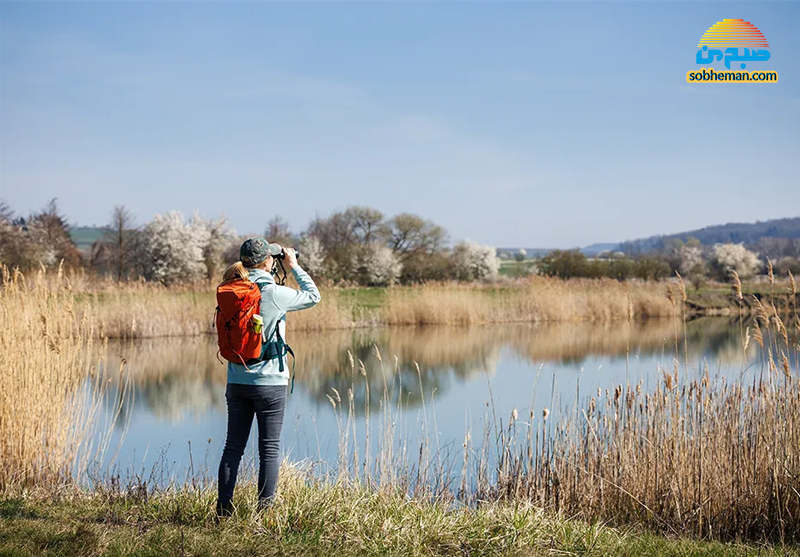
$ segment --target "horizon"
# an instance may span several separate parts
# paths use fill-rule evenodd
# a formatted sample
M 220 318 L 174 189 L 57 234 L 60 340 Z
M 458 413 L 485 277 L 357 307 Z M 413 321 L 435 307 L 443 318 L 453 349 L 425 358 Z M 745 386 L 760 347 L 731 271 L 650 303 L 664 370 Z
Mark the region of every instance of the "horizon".
M 541 250 L 566 250 L 583 249 L 603 245 L 612 245 L 617 247 L 626 242 L 638 241 L 661 236 L 665 237 L 688 234 L 701 231 L 710 228 L 733 225 L 752 225 L 785 220 L 800 219 L 800 215 L 789 217 L 784 217 L 773 219 L 757 220 L 750 222 L 731 222 L 712 224 L 696 229 L 659 233 L 648 236 L 641 236 L 615 241 L 595 241 L 587 244 L 561 247 L 525 245 L 500 245 L 492 246 L 497 249 L 508 250 L 524 249 Z M 77 230 L 81 229 L 92 230 L 101 230 L 108 225 L 88 224 L 73 224 L 68 222 L 70 230 Z M 255 236 L 262 235 L 264 232 L 252 231 L 246 231 L 244 234 L 233 226 L 239 236 Z M 299 234 L 304 228 L 299 230 L 292 228 L 292 234 Z M 142 223 L 135 221 L 140 225 L 146 223 Z M 392 215 L 385 215 L 389 217 Z
M 171 210 L 213 218 L 226 214 L 237 231 L 260 232 L 275 215 L 295 226 L 354 204 L 374 207 L 388 216 L 411 211 L 447 229 L 453 242 L 466 239 L 496 246 L 569 248 L 680 233 L 724 223 L 748 223 L 794 217 L 800 202 L 796 178 L 800 173 L 800 37 L 793 30 L 800 8 L 796 3 L 739 2 L 583 4 L 530 3 L 408 4 L 162 3 L 0 2 L 0 197 L 23 217 L 55 198 L 72 223 L 106 222 L 114 205 L 126 205 L 140 224 Z M 770 67 L 781 74 L 777 85 L 687 85 L 683 74 L 695 67 L 696 43 L 712 24 L 730 16 L 752 22 L 770 43 Z

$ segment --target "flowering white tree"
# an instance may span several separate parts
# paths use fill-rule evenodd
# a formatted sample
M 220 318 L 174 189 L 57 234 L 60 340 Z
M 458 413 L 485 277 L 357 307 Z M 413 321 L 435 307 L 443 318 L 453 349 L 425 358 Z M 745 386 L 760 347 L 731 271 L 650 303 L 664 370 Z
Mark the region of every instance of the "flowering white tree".
M 322 272 L 324 259 L 324 253 L 322 244 L 316 236 L 310 234 L 306 234 L 301 237 L 298 242 L 297 248 L 301 255 L 301 259 L 300 263 L 303 269 L 315 276 Z
M 392 250 L 388 247 L 384 245 L 372 243 L 364 246 L 359 251 L 357 258 L 357 268 L 364 284 L 375 286 L 389 286 L 395 284 L 402 270 L 402 265 Z
M 680 247 L 680 273 L 685 276 L 688 276 L 697 271 L 702 269 L 704 262 L 702 254 L 702 248 L 698 246 L 687 246 L 685 245 Z
M 747 278 L 753 276 L 760 266 L 760 262 L 756 253 L 749 251 L 741 244 L 719 244 L 715 245 L 711 256 L 711 262 L 718 274 L 719 278 L 726 279 L 730 277 L 731 271 L 735 271 L 742 278 Z
M 500 261 L 496 254 L 496 250 L 493 246 L 483 245 L 472 242 L 461 242 L 454 247 L 451 257 L 456 277 L 460 280 L 466 280 L 487 279 L 497 276 L 500 266 Z
M 204 252 L 209 243 L 210 233 L 206 225 L 197 217 L 187 222 L 180 212 L 174 211 L 161 215 L 156 215 L 152 221 L 146 225 L 143 231 L 143 244 L 145 260 L 145 277 L 151 280 L 156 280 L 166 284 L 182 281 L 190 282 L 201 278 L 207 274 Z
M 195 214 L 194 221 L 198 227 L 204 227 L 208 234 L 208 240 L 203 250 L 203 256 L 207 278 L 212 279 L 217 278 L 220 273 L 220 269 L 225 265 L 228 253 L 232 250 L 238 251 L 239 245 L 238 237 L 235 230 L 230 226 L 227 217 L 223 216 L 215 220 L 204 219 Z

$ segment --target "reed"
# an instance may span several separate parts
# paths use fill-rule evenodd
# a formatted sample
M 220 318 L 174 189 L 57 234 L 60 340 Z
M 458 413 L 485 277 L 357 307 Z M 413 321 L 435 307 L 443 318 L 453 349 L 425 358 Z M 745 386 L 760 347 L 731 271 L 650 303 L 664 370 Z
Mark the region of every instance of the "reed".
M 713 377 L 707 369 L 680 369 L 679 347 L 690 331 L 686 325 L 675 336 L 676 356 L 672 367 L 658 370 L 662 379 L 654 390 L 646 391 L 642 384 L 623 384 L 564 408 L 551 408 L 540 414 L 497 416 L 492 405 L 488 407 L 482 432 L 466 434 L 462 447 L 439 446 L 434 401 L 422 400 L 420 422 L 408 423 L 402 410 L 408 399 L 402 383 L 390 381 L 402 371 L 376 349 L 372 359 L 349 358 L 351 386 L 326 391 L 340 426 L 339 462 L 325 473 L 302 480 L 319 498 L 313 508 L 324 507 L 327 492 L 334 510 L 325 518 L 341 536 L 350 535 L 339 521 L 348 515 L 337 505 L 384 500 L 394 505 L 435 505 L 442 527 L 454 517 L 446 509 L 533 509 L 546 514 L 617 526 L 639 525 L 657 532 L 706 538 L 800 544 L 800 385 L 797 366 L 800 325 L 796 313 L 786 322 L 771 299 L 762 301 L 753 326 L 755 343 L 762 351 L 759 369 L 731 378 Z M 0 364 L 5 379 L 0 390 L 0 484 L 6 493 L 25 485 L 47 485 L 68 477 L 82 444 L 95 438 L 99 399 L 77 396 L 85 390 L 102 395 L 107 376 L 98 372 L 94 341 L 101 316 L 93 303 L 78 302 L 69 282 L 61 276 L 49 280 L 40 275 L 27 282 L 21 275 L 4 273 L 1 295 Z M 577 308 L 599 320 L 619 315 L 620 336 L 626 336 L 624 320 L 665 305 L 674 312 L 671 301 L 651 302 L 648 292 L 625 288 L 591 311 L 593 302 L 573 291 L 563 307 Z M 360 446 L 357 417 L 362 409 L 378 426 L 379 435 Z M 541 302 L 535 289 L 552 289 L 555 296 L 561 284 L 532 282 L 528 309 L 516 314 L 531 318 Z M 518 294 L 477 287 L 463 296 L 487 297 L 503 307 Z M 311 524 L 303 521 L 268 525 L 285 533 Z M 466 323 L 463 311 L 454 309 L 447 320 Z M 443 287 L 432 286 L 419 290 L 421 299 Z M 409 431 L 420 432 L 422 439 L 417 445 Z M 355 395 L 363 382 L 365 401 Z M 422 383 L 423 368 L 416 366 L 417 380 Z M 486 354 L 477 348 L 476 358 L 486 361 Z M 282 504 L 297 490 L 286 490 Z M 434 347 L 423 353 L 435 360 Z M 369 531 L 383 526 L 369 522 Z M 384 379 L 369 385 L 369 377 Z
M 363 300 L 368 291 L 363 289 L 327 288 L 322 291 L 323 302 L 311 309 L 290 315 L 293 331 L 312 331 L 388 325 L 471 325 L 501 323 L 579 321 L 609 322 L 627 319 L 627 296 L 630 289 L 635 319 L 672 316 L 671 309 L 662 294 L 662 287 L 657 283 L 627 285 L 611 280 L 564 280 L 542 277 L 535 277 L 523 281 L 494 285 L 443 283 L 378 290 L 375 299 Z M 215 304 L 213 283 L 197 283 L 166 287 L 157 284 L 141 282 L 117 283 L 93 280 L 79 274 L 65 278 L 75 297 L 74 307 L 79 311 L 93 313 L 96 336 L 121 339 L 210 334 Z
M 397 406 L 403 401 L 402 384 L 382 392 L 379 417 L 384 435 L 378 442 L 374 463 L 359 467 L 364 450 L 355 443 L 353 392 L 357 384 L 330 401 L 340 413 L 341 442 L 338 480 L 372 485 L 381 490 L 411 492 L 414 497 L 477 506 L 498 503 L 530 503 L 551 513 L 620 526 L 638 524 L 660 533 L 726 540 L 766 540 L 782 544 L 800 544 L 800 383 L 797 369 L 800 325 L 794 315 L 788 328 L 771 300 L 763 302 L 754 326 L 758 346 L 762 348 L 760 369 L 743 369 L 737 377 L 712 376 L 708 368 L 690 370 L 687 358 L 683 372 L 679 349 L 686 346 L 687 326 L 675 336 L 676 355 L 671 367 L 657 370 L 662 379 L 654 390 L 644 390 L 644 384 L 622 384 L 570 406 L 544 410 L 544 414 L 497 416 L 491 403 L 486 413 L 483 429 L 476 440 L 468 430 L 461 450 L 430 450 L 437 440 L 428 436 L 427 417 L 414 424 L 404 423 Z M 422 431 L 422 441 L 413 442 L 408 431 Z M 750 332 L 741 339 L 747 351 Z M 738 299 L 741 287 L 734 282 L 734 294 Z M 380 371 L 374 373 L 387 375 L 379 356 Z M 364 365 L 353 361 L 353 370 Z
M 57 483 L 82 472 L 106 445 L 107 439 L 98 428 L 101 411 L 113 413 L 114 409 L 105 398 L 106 382 L 99 370 L 104 358 L 104 344 L 97 342 L 92 314 L 77 308 L 67 282 L 60 271 L 54 278 L 40 273 L 28 279 L 1 267 L 2 283 L 0 291 L 0 369 L 3 375 L 0 384 L 0 492 L 17 489 L 21 486 Z
M 661 286 L 654 284 L 627 285 L 613 280 L 564 280 L 541 277 L 534 277 L 511 286 L 505 287 L 448 283 L 391 289 L 387 293 L 387 305 L 380 318 L 381 323 L 393 325 L 473 325 L 477 324 L 527 322 L 588 321 L 602 322 L 621 321 L 628 319 L 628 293 L 630 292 L 633 316 L 637 319 L 672 316 L 671 306 L 663 296 Z

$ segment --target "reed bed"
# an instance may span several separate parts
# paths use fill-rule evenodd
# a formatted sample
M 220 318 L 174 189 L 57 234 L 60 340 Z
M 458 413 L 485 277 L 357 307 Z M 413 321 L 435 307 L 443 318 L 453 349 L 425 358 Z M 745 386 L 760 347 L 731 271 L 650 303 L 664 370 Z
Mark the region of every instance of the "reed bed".
M 385 387 L 381 396 L 379 438 L 357 443 L 356 420 L 360 398 L 355 396 L 356 384 L 345 392 L 335 390 L 327 397 L 338 412 L 340 439 L 337 481 L 414 493 L 414 497 L 479 507 L 501 503 L 527 503 L 556 514 L 620 526 L 636 524 L 667 535 L 689 535 L 702 539 L 766 541 L 794 545 L 800 542 L 800 378 L 798 368 L 800 320 L 795 312 L 788 324 L 769 302 L 754 301 L 762 310 L 746 329 L 742 321 L 742 362 L 752 342 L 760 352 L 759 364 L 733 377 L 712 376 L 707 368 L 691 368 L 683 351 L 686 325 L 675 333 L 673 366 L 657 370 L 661 377 L 655 390 L 645 390 L 643 384 L 622 384 L 570 405 L 545 410 L 540 414 L 497 416 L 492 406 L 487 410 L 483 429 L 474 440 L 468 430 L 461 449 L 438 446 L 434 408 L 424 410 L 421 423 L 405 424 L 397 405 L 404 395 Z M 363 362 L 352 362 L 353 376 L 365 375 Z M 419 446 L 412 445 L 408 431 L 422 432 Z M 376 351 L 377 364 L 386 377 L 382 356 Z M 734 285 L 735 295 L 741 300 L 740 290 Z M 367 424 L 371 405 L 366 402 Z
M 42 274 L 36 275 L 29 281 L 19 274 L 0 268 L 2 279 L 0 294 L 0 365 L 2 376 L 0 383 L 0 493 L 27 485 L 56 483 L 85 469 L 98 452 L 105 448 L 102 441 L 94 444 L 101 411 L 114 411 L 104 396 L 107 388 L 97 368 L 103 360 L 104 350 L 102 343 L 98 345 L 91 316 L 78 310 L 63 275 L 47 278 Z
M 456 284 L 450 283 L 412 288 L 399 288 L 388 290 L 386 307 L 381 317 L 381 323 L 396 325 L 465 325 L 524 322 L 590 321 L 600 322 L 621 321 L 627 319 L 629 294 L 633 303 L 633 314 L 636 319 L 674 316 L 674 311 L 664 295 L 664 285 L 656 283 L 626 284 L 611 280 L 565 280 L 542 277 L 534 277 L 509 287 Z
M 391 288 L 378 291 L 377 301 L 359 304 L 359 296 L 367 290 L 330 288 L 322 290 L 323 302 L 311 309 L 291 315 L 291 330 L 296 331 L 313 331 L 377 326 L 474 325 L 500 323 L 581 321 L 610 322 L 626 319 L 630 292 L 635 319 L 675 316 L 673 309 L 663 295 L 665 285 L 657 283 L 628 285 L 610 280 L 566 280 L 538 277 L 503 286 L 451 283 Z M 90 281 L 80 274 L 68 279 L 70 289 L 74 294 L 76 311 L 92 313 L 96 336 L 103 338 L 148 338 L 164 336 L 188 336 L 212 333 L 211 326 L 215 304 L 213 283 L 198 283 L 167 288 L 153 283 L 135 282 L 119 284 L 106 281 Z

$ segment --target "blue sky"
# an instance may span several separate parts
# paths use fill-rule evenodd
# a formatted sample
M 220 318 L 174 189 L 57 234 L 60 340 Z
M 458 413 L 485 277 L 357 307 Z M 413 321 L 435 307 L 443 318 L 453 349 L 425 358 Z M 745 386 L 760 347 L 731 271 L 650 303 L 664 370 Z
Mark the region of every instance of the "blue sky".
M 45 2 L 0 0 L 0 196 L 23 215 L 55 196 L 74 224 L 106 223 L 114 204 L 127 205 L 142 222 L 171 209 L 213 217 L 225 213 L 239 232 L 258 232 L 278 213 L 300 231 L 311 218 L 354 204 L 374 206 L 388 215 L 413 211 L 446 227 L 454 240 L 466 238 L 499 246 L 570 247 L 604 241 L 616 241 L 734 221 L 750 221 L 800 215 L 800 4 L 795 2 L 606 2 L 294 3 L 262 2 Z M 779 84 L 689 85 L 684 73 L 695 68 L 696 44 L 707 28 L 724 18 L 743 18 L 759 28 L 770 44 L 771 59 L 758 67 L 779 71 Z

